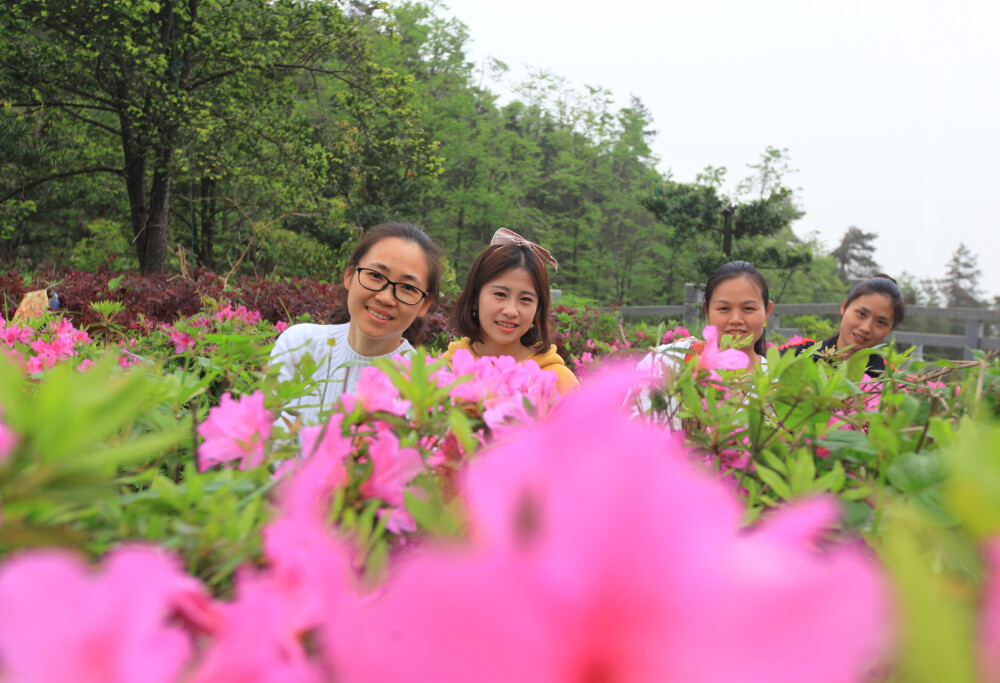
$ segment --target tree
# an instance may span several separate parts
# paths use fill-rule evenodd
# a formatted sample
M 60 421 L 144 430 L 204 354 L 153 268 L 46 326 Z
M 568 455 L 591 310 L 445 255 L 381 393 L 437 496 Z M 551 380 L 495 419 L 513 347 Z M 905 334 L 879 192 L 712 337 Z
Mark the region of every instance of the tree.
M 783 176 L 789 172 L 787 165 L 787 151 L 768 147 L 757 164 L 748 165 L 755 172 L 739 184 L 733 196 L 722 195 L 721 185 L 726 173 L 724 168 L 708 167 L 693 185 L 666 180 L 652 195 L 644 198 L 641 203 L 661 222 L 671 227 L 671 244 L 690 243 L 702 248 L 697 260 L 697 267 L 703 279 L 724 262 L 740 259 L 752 262 L 759 268 L 769 268 L 787 271 L 811 262 L 812 255 L 808 246 L 788 239 L 790 233 L 781 233 L 804 213 L 794 204 L 794 191 L 783 184 Z
M 352 190 L 367 204 L 380 201 L 386 185 L 429 174 L 426 140 L 407 129 L 406 88 L 400 77 L 373 64 L 359 24 L 367 21 L 371 8 L 355 2 L 349 15 L 336 0 L 250 0 L 238 3 L 220 3 L 209 0 L 123 0 L 111 3 L 94 0 L 11 0 L 0 9 L 0 84 L 7 106 L 29 116 L 39 112 L 60 111 L 108 142 L 105 153 L 92 164 L 50 168 L 22 180 L 22 195 L 49 181 L 76 175 L 108 174 L 125 182 L 132 237 L 144 273 L 165 268 L 173 178 L 192 163 L 184 149 L 205 143 L 255 139 L 269 145 L 272 156 L 297 160 L 320 157 L 310 170 L 335 177 L 341 188 L 350 180 Z M 284 118 L 260 110 L 273 103 L 285 112 L 292 96 L 303 89 L 294 79 L 302 76 L 339 82 L 326 96 L 337 100 L 318 153 L 308 136 L 281 123 L 301 123 L 301 117 Z M 200 179 L 219 178 L 225 171 L 201 158 Z M 395 165 L 400 155 L 408 155 L 416 161 Z M 216 162 L 234 158 L 230 153 L 216 155 Z M 211 182 L 198 184 L 211 192 Z
M 839 246 L 830 253 L 837 262 L 842 276 L 847 278 L 864 279 L 870 278 L 880 269 L 874 258 L 875 248 L 873 243 L 878 234 L 865 232 L 852 225 L 845 233 Z
M 975 307 L 984 305 L 980 300 L 979 280 L 981 272 L 978 266 L 978 256 L 973 253 L 961 242 L 948 263 L 945 277 L 941 282 L 941 291 L 947 302 L 948 307 Z

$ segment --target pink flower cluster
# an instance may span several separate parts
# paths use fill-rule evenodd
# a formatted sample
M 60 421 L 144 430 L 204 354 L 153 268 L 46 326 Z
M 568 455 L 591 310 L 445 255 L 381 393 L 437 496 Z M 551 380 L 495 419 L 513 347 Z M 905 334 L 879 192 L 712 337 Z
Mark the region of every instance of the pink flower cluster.
M 225 307 L 219 310 L 215 314 L 215 319 L 222 322 L 230 322 L 237 320 L 252 325 L 258 324 L 262 317 L 258 311 L 250 311 L 243 304 L 239 305 L 233 309 L 231 302 L 227 301 Z
M 76 329 L 70 321 L 65 319 L 52 320 L 37 331 L 30 327 L 22 327 L 0 317 L 0 352 L 33 374 L 52 368 L 56 363 L 78 355 L 78 345 L 91 344 L 91 339 L 86 332 Z
M 683 339 L 687 338 L 692 336 L 687 327 L 677 327 L 665 332 L 661 341 L 661 344 L 668 344 Z
M 475 358 L 472 353 L 460 348 L 452 357 L 452 378 L 472 377 L 467 381 L 456 385 L 450 393 L 453 400 L 483 404 L 483 419 L 494 437 L 500 439 L 507 438 L 546 416 L 559 398 L 556 388 L 556 375 L 539 367 L 536 362 L 529 360 L 519 364 L 511 357 L 489 357 Z M 444 372 L 442 382 L 450 383 L 448 375 Z M 532 409 L 525 405 L 526 398 Z

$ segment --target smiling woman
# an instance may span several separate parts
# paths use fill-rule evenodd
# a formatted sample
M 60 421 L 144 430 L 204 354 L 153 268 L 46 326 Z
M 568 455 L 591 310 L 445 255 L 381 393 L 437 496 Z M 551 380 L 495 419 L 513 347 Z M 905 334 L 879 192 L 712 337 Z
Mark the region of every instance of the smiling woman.
M 563 395 L 579 386 L 578 381 L 559 355 L 551 341 L 549 326 L 550 291 L 546 262 L 557 269 L 557 262 L 548 251 L 508 230 L 501 228 L 495 235 L 490 246 L 479 255 L 470 270 L 466 284 L 453 310 L 451 323 L 464 338 L 450 344 L 446 356 L 450 360 L 457 349 L 468 349 L 475 356 L 511 356 L 518 362 L 535 361 L 541 368 L 556 373 L 558 392 Z
M 895 280 L 889 276 L 881 273 L 857 285 L 851 290 L 841 307 L 842 317 L 838 333 L 822 342 L 816 357 L 832 360 L 849 358 L 857 351 L 874 347 L 884 342 L 886 338 L 903 320 L 905 313 L 904 300 Z M 880 376 L 885 370 L 885 361 L 879 354 L 871 354 L 867 364 L 867 374 L 872 377 Z M 782 346 L 782 352 L 799 353 L 815 344 L 814 340 L 804 340 L 798 343 Z
M 299 419 L 305 424 L 316 424 L 324 410 L 330 409 L 341 394 L 353 392 L 362 366 L 370 365 L 375 358 L 407 354 L 423 341 L 423 318 L 437 298 L 440 275 L 440 248 L 419 228 L 409 223 L 386 223 L 369 229 L 358 242 L 343 277 L 344 291 L 337 307 L 340 312 L 340 324 L 327 325 L 301 324 L 291 326 L 280 335 L 271 352 L 271 365 L 278 367 L 278 381 L 292 380 L 300 363 L 308 353 L 317 364 L 311 378 L 316 382 L 316 389 L 311 395 L 291 400 L 282 416 L 292 423 Z

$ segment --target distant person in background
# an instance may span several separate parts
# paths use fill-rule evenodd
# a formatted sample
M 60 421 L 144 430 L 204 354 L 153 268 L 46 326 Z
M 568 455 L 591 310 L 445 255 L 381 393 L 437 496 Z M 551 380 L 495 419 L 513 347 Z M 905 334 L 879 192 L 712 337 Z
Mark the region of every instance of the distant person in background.
M 831 360 L 844 360 L 850 358 L 857 351 L 874 347 L 884 342 L 886 338 L 904 319 L 905 305 L 902 294 L 895 280 L 887 275 L 881 273 L 853 287 L 840 309 L 842 316 L 838 333 L 822 342 L 816 357 Z M 867 364 L 867 374 L 872 377 L 881 376 L 885 370 L 885 362 L 881 355 L 871 354 Z M 789 352 L 798 354 L 816 344 L 816 340 L 804 339 L 781 347 L 782 353 Z
M 494 356 L 510 356 L 520 363 L 530 360 L 556 375 L 556 389 L 562 396 L 579 387 L 579 382 L 558 354 L 552 341 L 549 325 L 550 303 L 550 288 L 546 265 L 558 269 L 557 261 L 548 251 L 502 227 L 494 236 L 490 245 L 477 258 L 470 269 L 465 286 L 455 305 L 450 323 L 464 337 L 450 344 L 446 354 L 450 366 L 453 354 L 460 349 L 469 350 L 475 357 Z
M 719 340 L 724 335 L 730 335 L 737 341 L 748 341 L 741 349 L 748 357 L 749 365 L 766 364 L 766 322 L 773 309 L 766 280 L 752 264 L 744 261 L 734 261 L 721 266 L 709 278 L 706 284 L 703 308 L 708 325 L 715 326 Z M 657 362 L 664 364 L 670 369 L 677 364 L 678 351 L 700 352 L 703 342 L 692 337 L 658 347 L 641 361 L 638 367 L 640 371 L 647 371 Z
M 343 277 L 344 287 L 335 308 L 335 319 L 340 325 L 299 324 L 291 326 L 280 335 L 271 352 L 271 365 L 279 367 L 278 380 L 285 381 L 295 377 L 296 367 L 308 352 L 317 363 L 313 377 L 319 384 L 312 395 L 293 400 L 286 408 L 297 412 L 305 425 L 316 424 L 322 412 L 331 408 L 341 394 L 354 392 L 361 367 L 372 364 L 373 359 L 408 354 L 424 341 L 423 319 L 438 295 L 441 265 L 441 250 L 426 233 L 413 224 L 390 222 L 370 228 L 363 234 L 355 248 Z M 285 414 L 294 421 L 294 415 Z
M 730 335 L 736 341 L 745 342 L 741 349 L 747 356 L 746 368 L 760 365 L 766 368 L 766 322 L 773 309 L 766 280 L 752 264 L 744 261 L 734 261 L 721 266 L 708 278 L 703 305 L 707 325 L 715 327 L 715 343 L 725 335 Z M 634 407 L 636 413 L 649 414 L 652 407 L 650 392 L 651 386 L 661 382 L 693 355 L 705 351 L 706 341 L 691 337 L 658 347 L 639 362 L 637 370 L 648 379 L 638 395 Z M 681 429 L 682 423 L 675 415 L 678 409 L 676 402 L 672 400 L 668 406 L 669 421 L 661 416 L 656 418 L 672 429 Z

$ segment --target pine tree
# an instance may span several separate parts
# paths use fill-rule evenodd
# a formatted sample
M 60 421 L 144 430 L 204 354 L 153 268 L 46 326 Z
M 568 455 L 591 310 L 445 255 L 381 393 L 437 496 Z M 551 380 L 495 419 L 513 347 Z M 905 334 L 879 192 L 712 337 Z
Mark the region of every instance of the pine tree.
M 837 262 L 842 276 L 848 278 L 866 279 L 872 277 L 880 268 L 874 259 L 875 247 L 873 242 L 878 237 L 877 233 L 863 231 L 855 226 L 851 226 L 845 233 L 839 246 L 830 253 Z
M 962 242 L 948 263 L 946 274 L 941 284 L 941 290 L 949 307 L 978 307 L 984 305 L 980 299 L 979 280 L 981 276 L 981 271 L 978 266 L 978 255 L 973 254 Z

